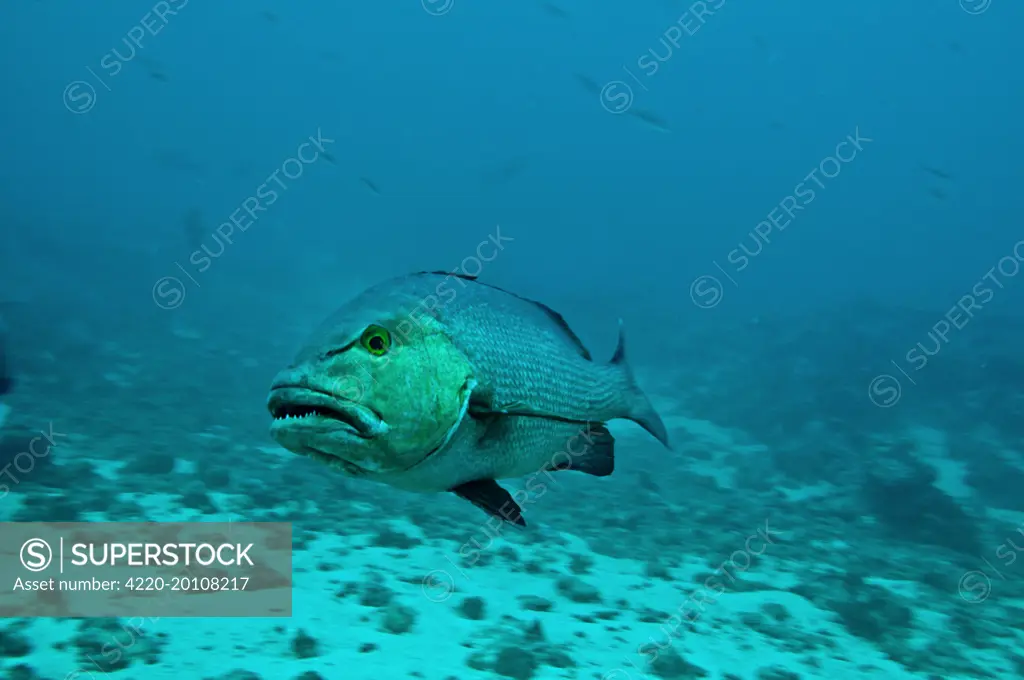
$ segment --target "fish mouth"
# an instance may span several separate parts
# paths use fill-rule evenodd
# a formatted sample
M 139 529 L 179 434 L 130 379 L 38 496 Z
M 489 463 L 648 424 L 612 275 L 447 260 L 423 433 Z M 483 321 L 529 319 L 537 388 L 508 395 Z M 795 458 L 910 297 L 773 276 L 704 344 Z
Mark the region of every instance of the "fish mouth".
M 368 406 L 313 388 L 295 385 L 273 385 L 268 400 L 268 409 L 274 420 L 272 427 L 295 426 L 303 426 L 307 425 L 320 429 L 326 424 L 333 423 L 341 425 L 343 430 L 364 439 L 371 439 L 385 433 L 388 428 L 380 414 Z

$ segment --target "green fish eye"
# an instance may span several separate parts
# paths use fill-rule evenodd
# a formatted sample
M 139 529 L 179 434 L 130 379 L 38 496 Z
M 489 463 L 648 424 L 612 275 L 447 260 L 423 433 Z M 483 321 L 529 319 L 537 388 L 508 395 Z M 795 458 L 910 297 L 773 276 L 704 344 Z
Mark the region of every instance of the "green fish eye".
M 385 354 L 389 351 L 391 344 L 391 337 L 389 331 L 381 326 L 371 325 L 363 332 L 360 341 L 362 346 L 371 354 L 375 356 L 381 356 Z

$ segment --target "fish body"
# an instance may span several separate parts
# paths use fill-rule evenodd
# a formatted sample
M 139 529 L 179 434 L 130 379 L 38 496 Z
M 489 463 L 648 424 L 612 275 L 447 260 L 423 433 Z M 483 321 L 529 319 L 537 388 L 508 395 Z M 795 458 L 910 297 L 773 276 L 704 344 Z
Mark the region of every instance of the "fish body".
M 639 388 L 626 362 L 621 330 L 619 345 L 611 363 L 596 362 L 559 314 L 544 305 L 468 277 L 441 272 L 422 272 L 379 283 L 343 306 L 318 329 L 294 362 L 275 377 L 267 405 L 274 418 L 270 434 L 287 449 L 312 457 L 354 477 L 365 478 L 414 492 L 453 492 L 504 520 L 523 525 L 520 506 L 495 480 L 573 469 L 601 477 L 614 469 L 614 441 L 604 424 L 615 418 L 633 419 L 668 447 L 668 436 L 660 418 Z

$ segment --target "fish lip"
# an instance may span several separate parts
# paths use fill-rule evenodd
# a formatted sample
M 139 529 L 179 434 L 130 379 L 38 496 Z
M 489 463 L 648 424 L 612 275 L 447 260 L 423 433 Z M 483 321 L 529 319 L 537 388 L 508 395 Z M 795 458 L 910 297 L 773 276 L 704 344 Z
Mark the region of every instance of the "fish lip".
M 365 439 L 371 439 L 387 431 L 387 426 L 382 417 L 375 409 L 364 404 L 338 396 L 314 387 L 291 384 L 275 384 L 271 388 L 267 406 L 275 425 L 284 422 L 289 409 L 300 410 L 304 408 L 318 411 L 315 417 L 334 421 L 345 425 L 354 434 Z

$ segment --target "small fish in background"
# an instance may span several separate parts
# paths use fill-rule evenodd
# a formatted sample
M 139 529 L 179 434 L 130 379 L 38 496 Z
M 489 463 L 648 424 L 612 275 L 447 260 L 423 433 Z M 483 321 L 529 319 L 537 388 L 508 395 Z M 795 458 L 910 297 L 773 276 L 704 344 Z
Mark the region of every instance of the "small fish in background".
M 939 168 L 922 164 L 920 165 L 921 169 L 937 178 L 945 180 L 952 180 L 953 178 L 951 174 Z
M 671 131 L 667 121 L 651 111 L 634 107 L 630 107 L 626 113 L 638 119 L 648 126 L 662 133 L 670 133 Z
M 585 91 L 597 97 L 601 97 L 602 86 L 588 76 L 574 71 L 573 75 L 575 79 Z
M 362 184 L 370 191 L 376 196 L 380 196 L 383 194 L 377 184 L 365 176 L 361 176 L 359 179 Z
M 324 150 L 325 151 L 321 151 L 321 154 L 325 160 L 334 165 L 338 165 L 336 159 L 334 155 L 328 151 Z
M 280 20 L 279 16 L 275 12 L 268 10 L 262 11 L 260 15 L 263 19 L 272 24 L 278 24 Z
M 943 181 L 951 181 L 953 178 L 951 174 L 937 167 L 920 164 L 921 169 L 933 177 Z M 942 187 L 932 186 L 927 189 L 929 195 L 939 201 L 944 201 L 948 196 L 948 192 Z
M 546 0 L 541 0 L 540 5 L 541 9 L 547 14 L 558 19 L 569 19 L 570 15 L 564 10 L 552 3 Z
M 766 60 L 766 64 L 773 64 L 777 62 L 779 58 L 779 52 L 773 49 L 767 39 L 759 35 L 753 35 L 752 40 L 757 50 L 767 55 Z
M 493 168 L 483 171 L 481 174 L 482 186 L 489 187 L 506 184 L 522 174 L 529 167 L 529 163 L 526 157 L 521 156 L 512 158 Z
M 657 114 L 649 110 L 639 108 L 631 105 L 622 112 L 630 116 L 639 120 L 647 126 L 661 133 L 670 133 L 671 131 L 669 124 L 666 120 Z M 599 84 L 588 76 L 577 72 L 572 75 L 584 90 L 599 99 L 603 96 L 603 86 Z
M 601 478 L 614 473 L 616 441 L 605 425 L 611 419 L 631 419 L 669 449 L 669 435 L 661 419 L 635 379 L 626 356 L 621 322 L 617 349 L 609 362 L 596 361 L 561 315 L 546 305 L 478 281 L 476 277 L 442 271 L 415 273 L 376 284 L 342 306 L 313 334 L 291 363 L 275 376 L 266 403 L 272 419 L 270 434 L 283 448 L 323 463 L 338 472 L 417 493 L 452 493 L 507 523 L 524 526 L 522 503 L 543 494 L 550 476 L 570 469 Z M 526 490 L 512 494 L 496 480 L 525 477 Z M 441 303 L 425 306 L 427 298 Z M 558 450 L 572 453 L 559 458 Z
M 208 232 L 205 230 L 201 211 L 197 208 L 191 208 L 186 213 L 183 218 L 182 224 L 187 246 L 191 249 L 195 249 L 199 248 Z
M 168 82 L 169 79 L 164 68 L 160 62 L 150 58 L 144 57 L 140 57 L 140 61 L 145 67 L 150 77 L 155 80 L 162 82 Z

